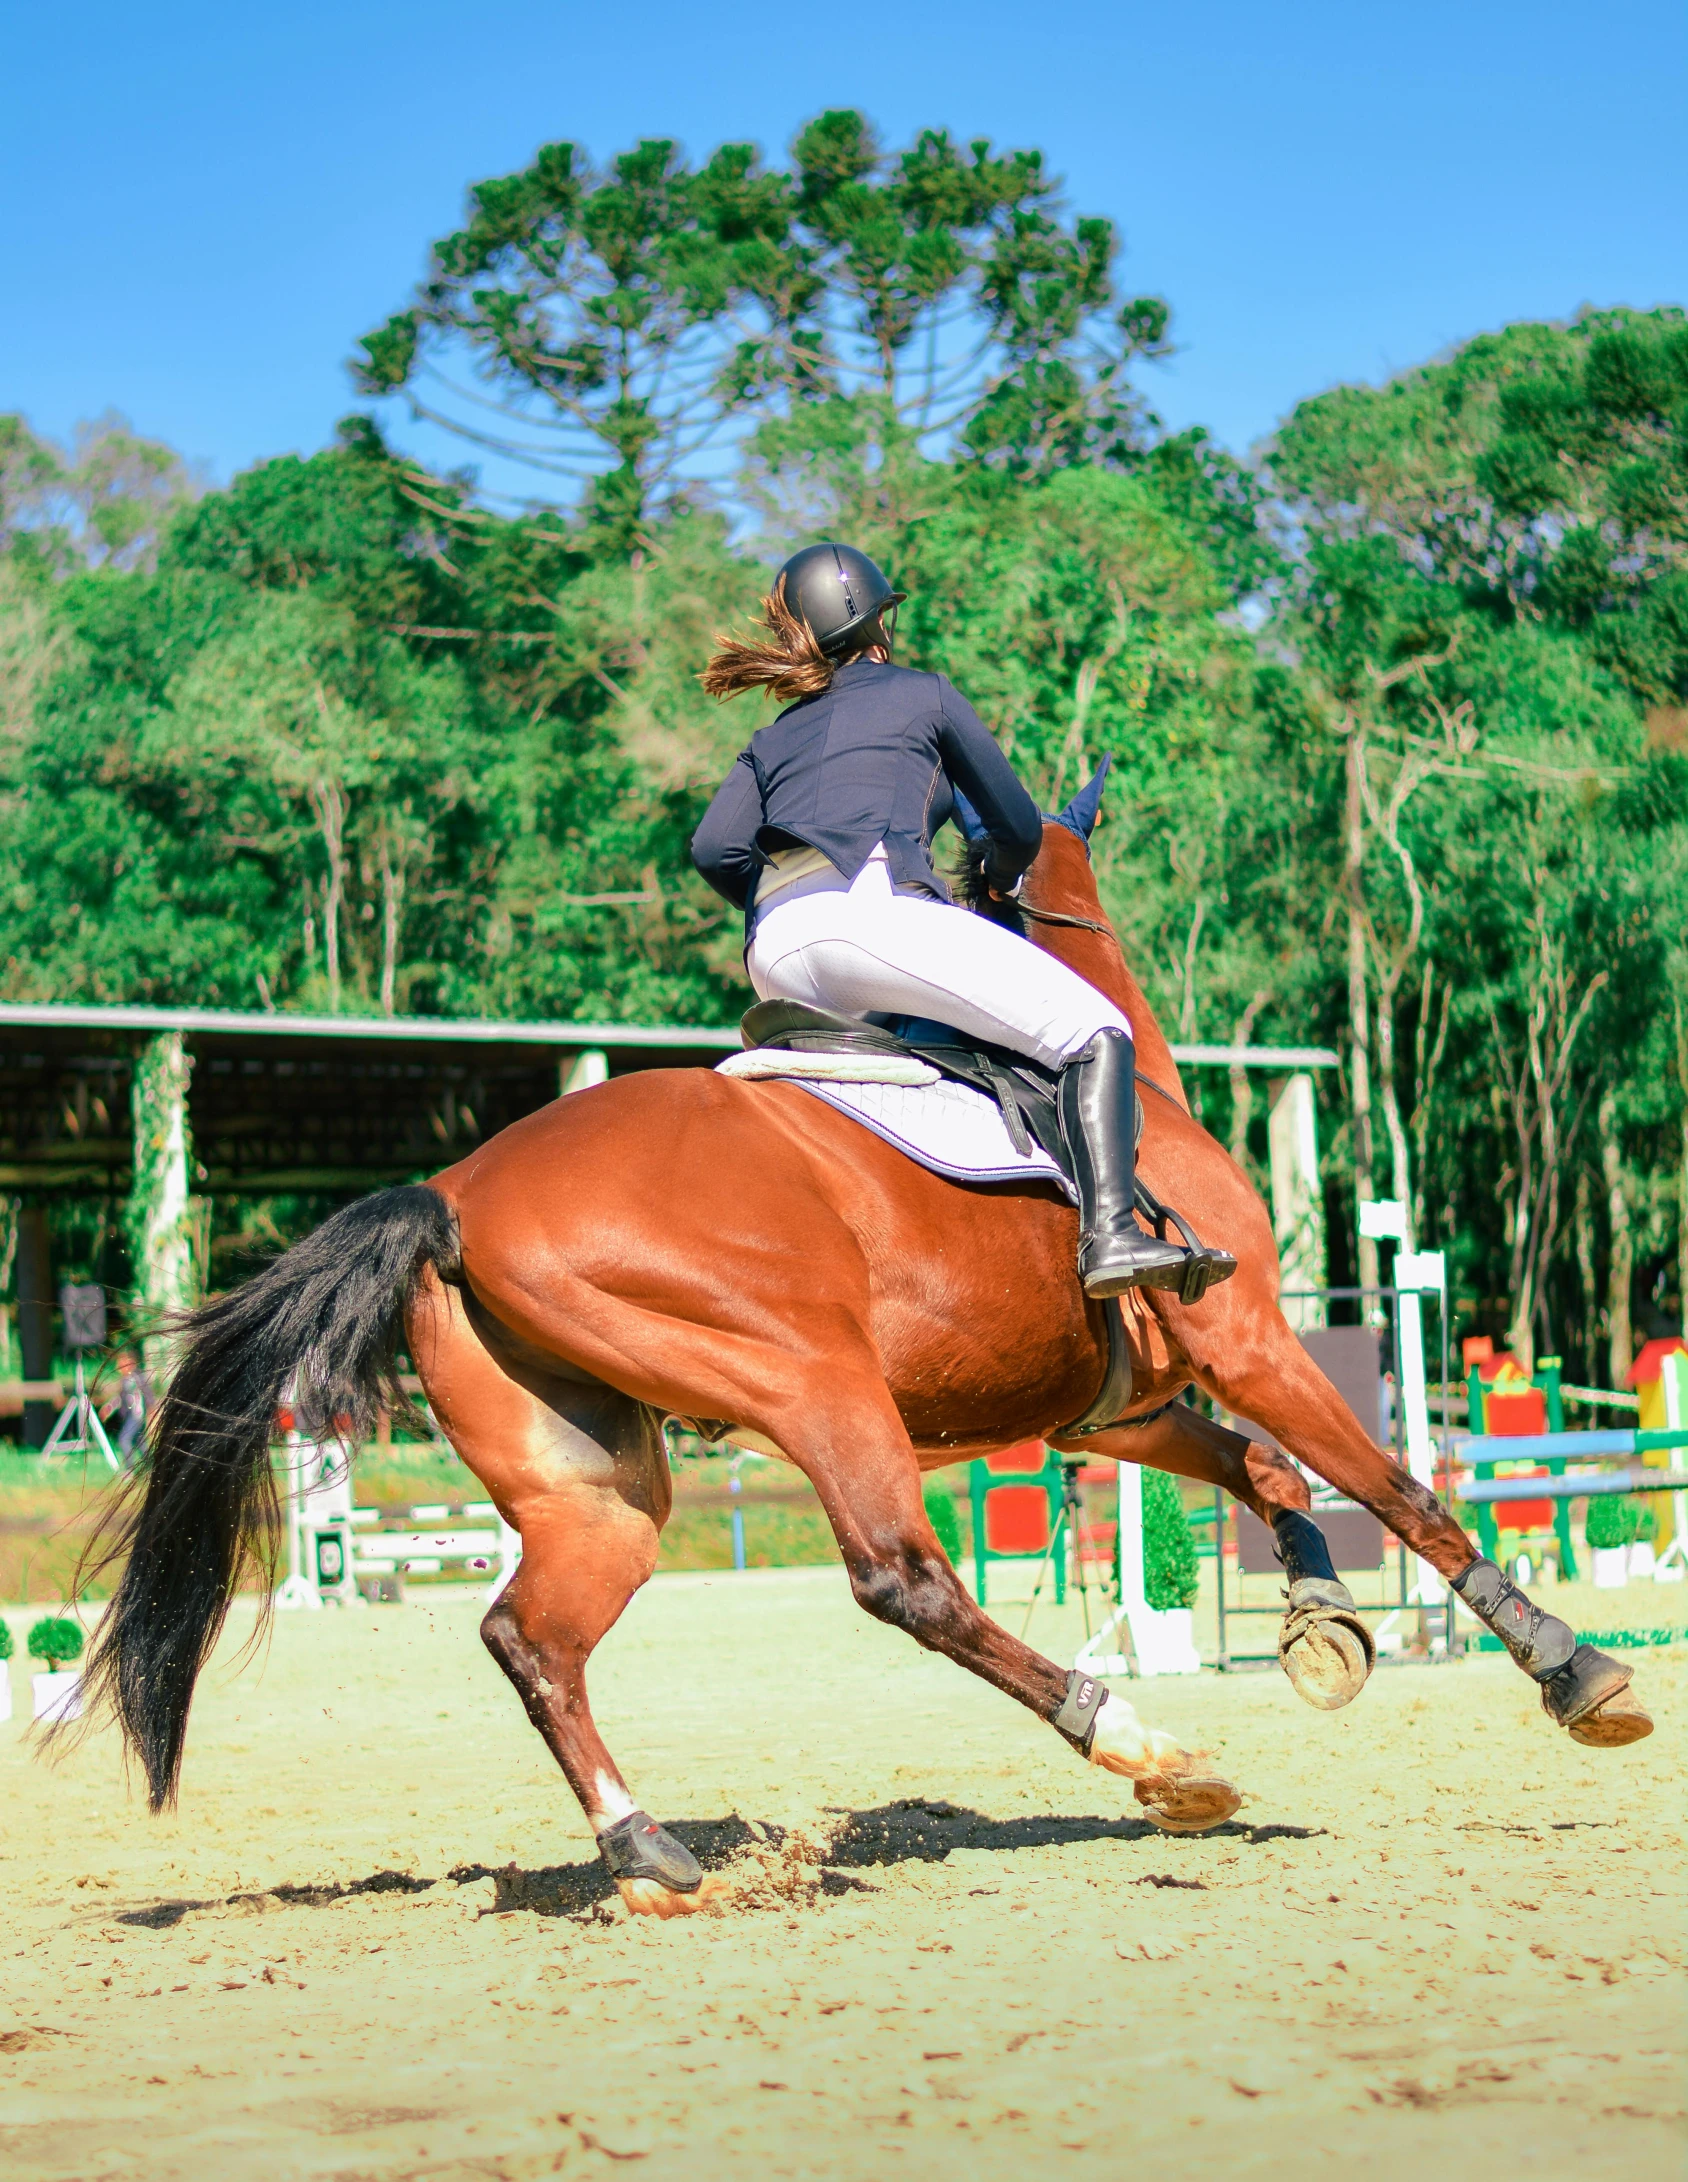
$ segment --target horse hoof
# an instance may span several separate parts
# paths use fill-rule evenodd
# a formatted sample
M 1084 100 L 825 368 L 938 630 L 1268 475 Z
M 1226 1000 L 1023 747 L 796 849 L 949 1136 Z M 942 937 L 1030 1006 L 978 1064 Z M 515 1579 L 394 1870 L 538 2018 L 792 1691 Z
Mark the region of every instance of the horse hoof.
M 1352 1617 L 1331 1613 L 1309 1621 L 1280 1649 L 1280 1662 L 1297 1695 L 1316 1709 L 1334 1711 L 1347 1706 L 1363 1689 L 1372 1667 L 1372 1655 L 1362 1626 Z
M 1620 1748 L 1644 1738 L 1653 1731 L 1653 1720 L 1634 1696 L 1632 1685 L 1626 1684 L 1567 1730 L 1570 1737 L 1580 1744 L 1595 1748 Z
M 1652 1731 L 1652 1720 L 1632 1693 L 1633 1669 L 1586 1643 L 1577 1643 L 1570 1660 L 1540 1682 L 1542 1707 L 1554 1724 L 1565 1727 L 1574 1740 L 1588 1747 L 1615 1748 L 1640 1740 Z
M 1161 1830 L 1176 1834 L 1202 1834 L 1228 1820 L 1241 1806 L 1242 1797 L 1231 1783 L 1219 1776 L 1192 1773 L 1137 1781 L 1133 1790 L 1147 1820 Z
M 1375 1647 L 1369 1631 L 1356 1610 L 1352 1596 L 1339 1579 L 1299 1577 L 1292 1581 L 1277 1644 L 1280 1663 L 1299 1697 L 1317 1709 L 1331 1711 L 1343 1708 L 1360 1693 L 1375 1663 Z
M 717 1874 L 706 1874 L 700 1886 L 691 1892 L 678 1892 L 655 1879 L 621 1877 L 615 1882 L 624 1904 L 630 1914 L 666 1918 L 693 1915 L 720 1904 L 728 1891 L 727 1883 Z

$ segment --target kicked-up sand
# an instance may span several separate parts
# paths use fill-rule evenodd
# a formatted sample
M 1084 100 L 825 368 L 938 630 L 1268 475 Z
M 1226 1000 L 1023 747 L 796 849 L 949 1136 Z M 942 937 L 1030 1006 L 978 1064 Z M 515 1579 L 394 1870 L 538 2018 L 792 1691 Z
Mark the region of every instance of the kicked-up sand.
M 178 1817 L 150 1820 L 103 1733 L 52 1772 L 30 1759 L 22 1721 L 0 1727 L 0 2169 L 10 2182 L 294 2182 L 525 2182 L 532 2176 L 939 2178 L 1420 2177 L 1430 2171 L 1655 2182 L 1684 2171 L 1684 1650 L 1633 1655 L 1658 1732 L 1627 1752 L 1585 1752 L 1546 1724 L 1532 1686 L 1502 1658 L 1381 1670 L 1346 1713 L 1313 1713 L 1276 1671 L 1132 1685 L 1143 1718 L 1215 1752 L 1249 1797 L 1237 1819 L 1204 1839 L 1168 1839 L 1137 1820 L 1127 1784 L 1086 1768 L 1016 1706 L 857 1612 L 836 1570 L 658 1578 L 602 1648 L 592 1670 L 593 1705 L 638 1797 L 734 1881 L 729 1907 L 688 1921 L 628 1920 L 600 1876 L 583 1820 L 476 1635 L 477 1602 L 464 1587 L 415 1590 L 405 1606 L 282 1617 L 262 1659 L 237 1672 L 246 1604 L 200 1690 Z M 1032 1640 L 1070 1658 L 1077 1622 L 1040 1607 Z

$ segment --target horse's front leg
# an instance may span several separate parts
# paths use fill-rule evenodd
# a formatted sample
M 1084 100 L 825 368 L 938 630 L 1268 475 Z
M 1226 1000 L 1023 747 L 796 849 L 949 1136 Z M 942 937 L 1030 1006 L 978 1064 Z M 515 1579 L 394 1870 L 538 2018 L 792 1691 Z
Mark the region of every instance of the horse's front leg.
M 1493 1563 L 1481 1557 L 1460 1525 L 1428 1489 L 1377 1447 L 1287 1325 L 1271 1296 L 1245 1287 L 1241 1276 L 1211 1298 L 1219 1307 L 1205 1316 L 1203 1304 L 1179 1313 L 1176 1340 L 1201 1386 L 1225 1407 L 1259 1425 L 1318 1475 L 1379 1516 L 1387 1528 L 1437 1571 L 1541 1688 L 1543 1710 L 1578 1741 L 1596 1747 L 1618 1747 L 1651 1733 L 1652 1721 L 1630 1690 L 1634 1670 L 1577 1639 L 1569 1626 L 1534 1606 Z
M 1339 1710 L 1359 1694 L 1375 1663 L 1375 1645 L 1349 1591 L 1332 1564 L 1324 1535 L 1312 1515 L 1310 1491 L 1302 1474 L 1281 1453 L 1215 1423 L 1180 1401 L 1155 1416 L 1074 1442 L 1051 1441 L 1060 1451 L 1107 1456 L 1219 1487 L 1270 1525 L 1288 1584 L 1287 1603 L 1277 1642 L 1280 1662 L 1297 1693 L 1318 1710 Z
M 924 1509 L 919 1462 L 888 1389 L 866 1357 L 857 1366 L 841 1358 L 784 1413 L 757 1422 L 812 1481 L 831 1524 L 857 1600 L 864 1610 L 982 1677 L 1050 1724 L 1089 1762 L 1130 1779 L 1146 1817 L 1169 1832 L 1204 1832 L 1231 1816 L 1242 1799 L 1202 1756 L 1183 1749 L 1171 1735 L 1144 1727 L 1131 1706 L 1092 1677 L 1064 1670 L 1008 1633 L 971 1599 L 934 1535 Z
M 586 1691 L 587 1659 L 655 1568 L 660 1531 L 670 1510 L 670 1485 L 659 1420 L 648 1408 L 608 1388 L 540 1374 L 502 1354 L 495 1328 L 472 1320 L 459 1292 L 431 1279 L 412 1316 L 409 1341 L 433 1411 L 459 1454 L 523 1538 L 521 1565 L 483 1619 L 480 1633 L 581 1803 L 608 1872 L 634 1912 L 670 1916 L 699 1910 L 719 1888 L 683 1846 L 639 1808 L 593 1719 Z

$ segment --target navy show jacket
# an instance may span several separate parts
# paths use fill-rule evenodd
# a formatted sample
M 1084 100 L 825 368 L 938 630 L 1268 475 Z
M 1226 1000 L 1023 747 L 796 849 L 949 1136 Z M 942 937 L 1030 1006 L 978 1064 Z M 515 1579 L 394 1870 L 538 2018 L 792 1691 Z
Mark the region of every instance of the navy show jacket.
M 710 805 L 692 841 L 693 863 L 715 889 L 749 913 L 760 872 L 777 850 L 802 845 L 815 848 L 852 882 L 878 844 L 884 842 L 892 880 L 948 901 L 950 891 L 931 863 L 932 837 L 954 814 L 952 787 L 960 788 L 992 836 L 989 878 L 1005 891 L 1030 867 L 1042 843 L 1042 815 L 981 720 L 945 677 L 858 658 L 841 665 L 827 690 L 793 705 L 755 734 Z

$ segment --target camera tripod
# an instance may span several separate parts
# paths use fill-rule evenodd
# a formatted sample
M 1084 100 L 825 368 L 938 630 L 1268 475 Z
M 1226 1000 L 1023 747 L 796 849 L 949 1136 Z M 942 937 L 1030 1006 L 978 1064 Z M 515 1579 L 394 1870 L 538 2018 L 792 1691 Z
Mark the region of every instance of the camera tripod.
M 84 1356 L 79 1350 L 75 1362 L 75 1390 L 58 1417 L 41 1452 L 41 1460 L 56 1454 L 88 1453 L 98 1449 L 113 1472 L 121 1468 L 87 1386 Z

